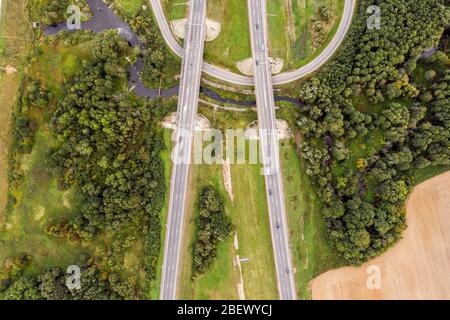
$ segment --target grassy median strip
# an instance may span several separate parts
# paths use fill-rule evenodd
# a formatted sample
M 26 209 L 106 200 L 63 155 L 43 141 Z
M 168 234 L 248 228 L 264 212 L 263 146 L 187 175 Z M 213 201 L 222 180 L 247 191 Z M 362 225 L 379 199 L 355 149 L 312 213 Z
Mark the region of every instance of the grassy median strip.
M 235 65 L 238 61 L 251 57 L 250 40 L 248 16 L 247 1 L 237 0 L 208 0 L 208 18 L 212 19 L 222 24 L 221 32 L 217 39 L 211 42 L 206 43 L 205 48 L 205 57 L 207 60 L 222 66 L 227 67 L 237 72 Z
M 240 273 L 233 260 L 238 255 L 242 258 L 249 258 L 248 262 L 241 262 L 245 299 L 276 299 L 278 295 L 276 283 L 276 278 L 264 185 L 264 178 L 261 174 L 260 165 L 255 164 L 231 165 L 231 171 L 234 199 L 233 203 L 229 198 L 224 186 L 222 170 L 222 165 L 202 165 L 191 165 L 188 200 L 186 208 L 185 232 L 182 250 L 182 264 L 180 269 L 179 299 L 239 299 L 237 286 L 240 282 Z M 225 201 L 225 214 L 230 217 L 233 227 L 233 235 L 220 244 L 215 262 L 210 271 L 192 280 L 192 245 L 195 233 L 195 226 L 194 219 L 197 214 L 196 209 L 199 190 L 206 185 L 212 185 L 222 196 Z M 239 249 L 235 249 L 233 236 L 235 230 L 237 234 Z
M 241 258 L 249 258 L 248 262 L 241 263 L 243 276 L 245 295 L 246 299 L 277 299 L 278 297 L 275 267 L 267 206 L 264 177 L 261 173 L 261 165 L 247 165 L 232 165 L 231 170 L 235 200 L 231 206 L 230 215 L 231 215 L 237 231 L 239 243 L 239 254 Z
M 192 280 L 192 246 L 195 236 L 195 222 L 194 220 L 197 215 L 196 207 L 200 189 L 206 185 L 212 185 L 221 195 L 225 201 L 225 208 L 226 214 L 230 214 L 227 208 L 227 196 L 222 183 L 222 167 L 219 165 L 191 165 L 186 211 L 184 235 L 184 239 L 181 251 L 182 253 L 180 271 L 179 299 L 237 299 L 236 280 L 237 282 L 237 273 L 233 266 L 233 258 L 234 250 L 232 237 L 230 237 L 220 244 L 216 259 L 210 271 Z

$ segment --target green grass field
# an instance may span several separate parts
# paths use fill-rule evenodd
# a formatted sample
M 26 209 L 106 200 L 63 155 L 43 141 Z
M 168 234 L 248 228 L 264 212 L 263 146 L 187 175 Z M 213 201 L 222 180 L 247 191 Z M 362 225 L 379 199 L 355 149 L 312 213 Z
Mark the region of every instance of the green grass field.
M 66 47 L 62 42 L 57 41 L 49 43 L 48 45 L 40 45 L 39 47 L 42 54 L 37 57 L 35 63 L 30 66 L 30 71 L 34 78 L 41 80 L 56 97 L 61 97 L 62 91 L 61 84 L 79 71 L 82 66 L 84 61 L 88 59 L 91 42 L 86 42 L 76 46 Z
M 205 58 L 209 61 L 229 68 L 237 72 L 235 65 L 238 61 L 251 57 L 250 40 L 248 16 L 247 1 L 237 0 L 208 0 L 208 18 L 222 23 L 222 29 L 218 38 L 211 42 L 206 43 L 205 48 Z
M 115 0 L 115 5 L 117 6 L 125 12 L 128 16 L 133 17 L 138 11 L 142 6 L 144 4 L 144 0 Z
M 206 42 L 204 55 L 206 60 L 211 62 L 231 69 L 237 71 L 235 66 L 236 62 L 251 57 L 250 40 L 248 20 L 247 2 L 240 0 L 208 0 L 207 5 L 207 17 L 222 24 L 221 32 L 217 39 L 211 42 Z M 185 18 L 187 14 L 186 0 L 164 0 L 163 3 L 166 14 L 169 20 L 173 20 Z
M 289 37 L 286 31 L 287 27 L 288 19 L 285 8 L 285 0 L 273 0 L 267 2 L 267 12 L 268 14 L 267 19 L 269 34 L 269 46 L 271 55 L 277 57 L 284 57 L 288 55 L 288 51 L 290 48 Z
M 284 69 L 289 69 L 301 67 L 315 58 L 326 46 L 331 41 L 337 30 L 342 15 L 344 4 L 344 0 L 269 0 L 267 9 L 268 15 L 269 41 L 270 54 L 275 57 L 283 58 L 285 60 Z M 324 35 L 322 40 L 313 32 L 313 20 L 319 18 L 318 11 L 321 5 L 325 5 L 332 9 L 332 19 L 328 22 L 324 23 Z
M 188 8 L 186 0 L 161 0 L 166 16 L 168 20 L 175 20 L 182 19 L 186 17 Z
M 236 227 L 239 243 L 239 254 L 241 258 L 249 258 L 249 261 L 241 264 L 244 282 L 244 286 L 246 299 L 278 299 L 275 268 L 270 230 L 269 216 L 267 209 L 267 202 L 266 198 L 264 177 L 261 173 L 261 165 L 232 165 L 231 170 L 235 200 L 231 207 L 230 212 Z
M 56 180 L 46 165 L 48 148 L 56 143 L 50 136 L 49 127 L 42 121 L 37 132 L 33 152 L 29 155 L 24 155 L 19 159 L 24 176 L 24 182 L 16 189 L 12 190 L 12 194 L 16 197 L 17 201 L 12 212 L 7 216 L 5 228 L 0 235 L 5 247 L 0 252 L 0 262 L 8 257 L 27 252 L 33 254 L 33 264 L 43 268 L 56 265 L 68 265 L 82 252 L 92 252 L 93 246 L 77 243 L 72 244 L 66 241 L 47 236 L 43 230 L 46 225 L 70 219 L 78 213 L 82 202 L 77 196 L 77 190 L 62 191 L 58 189 Z

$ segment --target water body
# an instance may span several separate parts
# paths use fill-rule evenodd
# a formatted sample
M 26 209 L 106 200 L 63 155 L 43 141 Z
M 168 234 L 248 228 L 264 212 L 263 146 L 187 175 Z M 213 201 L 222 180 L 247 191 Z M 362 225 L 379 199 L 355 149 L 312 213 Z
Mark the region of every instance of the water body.
M 102 32 L 106 30 L 111 30 L 116 29 L 125 38 L 126 38 L 131 46 L 136 47 L 145 48 L 145 45 L 131 29 L 128 24 L 115 14 L 113 10 L 101 0 L 86 0 L 94 17 L 88 21 L 81 22 L 81 29 L 96 32 Z M 155 89 L 147 88 L 141 80 L 139 75 L 143 68 L 143 58 L 139 57 L 136 63 L 128 67 L 128 72 L 129 76 L 128 85 L 129 89 L 134 91 L 139 97 L 147 97 L 153 99 L 159 97 L 173 97 L 178 95 L 179 87 L 177 86 L 167 89 Z M 256 101 L 243 101 L 224 98 L 221 95 L 209 88 L 201 87 L 199 91 L 206 96 L 218 102 L 236 105 L 242 107 L 256 107 Z M 66 21 L 52 26 L 48 26 L 44 34 L 52 36 L 62 31 L 71 32 L 78 31 L 68 29 Z M 305 105 L 300 100 L 293 98 L 281 96 L 275 96 L 275 101 L 283 101 L 292 103 L 300 107 Z

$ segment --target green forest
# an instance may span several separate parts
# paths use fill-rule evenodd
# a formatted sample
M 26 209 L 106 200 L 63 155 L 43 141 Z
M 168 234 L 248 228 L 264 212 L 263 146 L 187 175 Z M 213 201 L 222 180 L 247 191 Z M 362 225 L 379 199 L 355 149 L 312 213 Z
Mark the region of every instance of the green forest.
M 215 260 L 218 244 L 224 240 L 230 235 L 232 229 L 229 217 L 225 215 L 224 206 L 224 202 L 219 193 L 210 186 L 204 186 L 199 195 L 198 212 L 198 216 L 196 220 L 196 231 L 195 240 L 193 246 L 193 273 L 194 277 L 208 271 Z
M 307 174 L 312 177 L 325 204 L 323 214 L 327 224 L 327 238 L 336 250 L 351 264 L 359 264 L 381 254 L 400 239 L 402 231 L 406 228 L 404 203 L 413 186 L 420 181 L 420 175 L 432 175 L 449 168 L 450 162 L 449 48 L 448 33 L 443 31 L 450 21 L 450 9 L 436 0 L 424 1 L 389 0 L 376 2 L 382 11 L 381 29 L 369 29 L 366 25 L 368 17 L 366 9 L 373 1 L 359 1 L 358 12 L 349 35 L 335 59 L 325 67 L 323 71 L 309 80 L 300 88 L 300 96 L 307 104 L 307 109 L 298 119 L 297 124 L 304 137 L 301 147 L 301 155 L 307 162 Z M 422 57 L 424 51 L 436 47 L 440 48 L 428 57 Z
M 161 246 L 161 224 L 160 217 L 166 190 L 164 164 L 159 154 L 166 149 L 159 124 L 165 114 L 174 110 L 174 100 L 147 99 L 138 97 L 127 89 L 127 66 L 141 54 L 145 53 L 130 47 L 126 40 L 112 30 L 97 34 L 89 31 L 63 32 L 54 37 L 45 36 L 37 28 L 34 32 L 35 39 L 24 69 L 19 102 L 14 113 L 14 124 L 11 132 L 9 194 L 6 216 L 13 220 L 17 214 L 23 214 L 23 220 L 35 210 L 34 199 L 38 189 L 29 186 L 31 180 L 49 189 L 38 206 L 37 227 L 27 236 L 27 225 L 19 234 L 9 230 L 2 234 L 1 245 L 9 247 L 12 254 L 0 262 L 0 295 L 8 299 L 135 299 L 150 298 L 150 286 L 155 277 Z M 65 12 L 54 1 L 45 7 L 31 0 L 28 7 L 30 16 L 42 16 L 45 24 L 63 21 Z M 68 265 L 79 265 L 83 273 L 81 290 L 69 290 L 65 283 L 67 276 L 66 269 Z M 76 209 L 72 204 L 54 205 L 55 217 L 47 217 L 51 197 L 62 194 L 64 202 L 69 202 L 64 195 L 72 194 Z M 18 249 L 32 241 L 33 236 L 43 239 L 38 254 Z M 61 259 L 66 263 L 47 261 L 53 245 L 66 252 Z M 145 71 L 159 78 L 162 73 L 162 65 Z M 141 11 L 133 25 L 139 25 Z M 151 41 L 152 37 L 142 37 L 143 41 Z M 50 73 L 46 73 L 45 67 L 53 68 Z

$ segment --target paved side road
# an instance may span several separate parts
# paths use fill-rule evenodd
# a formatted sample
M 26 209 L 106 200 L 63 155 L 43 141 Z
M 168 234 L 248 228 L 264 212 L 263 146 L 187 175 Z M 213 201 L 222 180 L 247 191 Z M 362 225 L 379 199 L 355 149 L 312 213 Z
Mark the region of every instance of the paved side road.
M 288 227 L 285 210 L 284 194 L 279 157 L 279 143 L 276 122 L 275 106 L 272 81 L 267 46 L 266 0 L 248 0 L 249 23 L 251 38 L 251 46 L 253 59 L 254 79 L 260 137 L 260 147 L 263 161 L 266 186 L 266 194 L 268 201 L 268 206 L 270 225 L 280 300 L 296 300 L 296 294 L 291 255 L 289 246 Z
M 273 85 L 279 85 L 286 84 L 297 80 L 316 71 L 328 61 L 332 57 L 343 41 L 351 25 L 353 14 L 356 4 L 356 0 L 345 0 L 343 15 L 337 31 L 333 39 L 321 54 L 308 64 L 296 70 L 281 73 L 273 77 Z M 160 0 L 150 0 L 151 5 L 160 29 L 165 40 L 168 45 L 174 53 L 181 57 L 182 55 L 182 48 L 172 33 L 164 14 Z M 248 86 L 253 85 L 253 78 L 237 74 L 223 68 L 217 67 L 204 61 L 203 68 L 205 73 L 218 79 L 234 84 Z
M 191 0 L 186 32 L 187 36 L 184 45 L 184 52 L 181 75 L 178 104 L 178 127 L 176 133 L 176 144 L 173 159 L 174 163 L 172 171 L 168 221 L 166 232 L 164 255 L 160 295 L 161 300 L 176 300 L 180 251 L 186 199 L 187 186 L 192 145 L 194 122 L 197 112 L 203 56 L 206 27 L 205 28 L 206 14 L 206 0 Z

